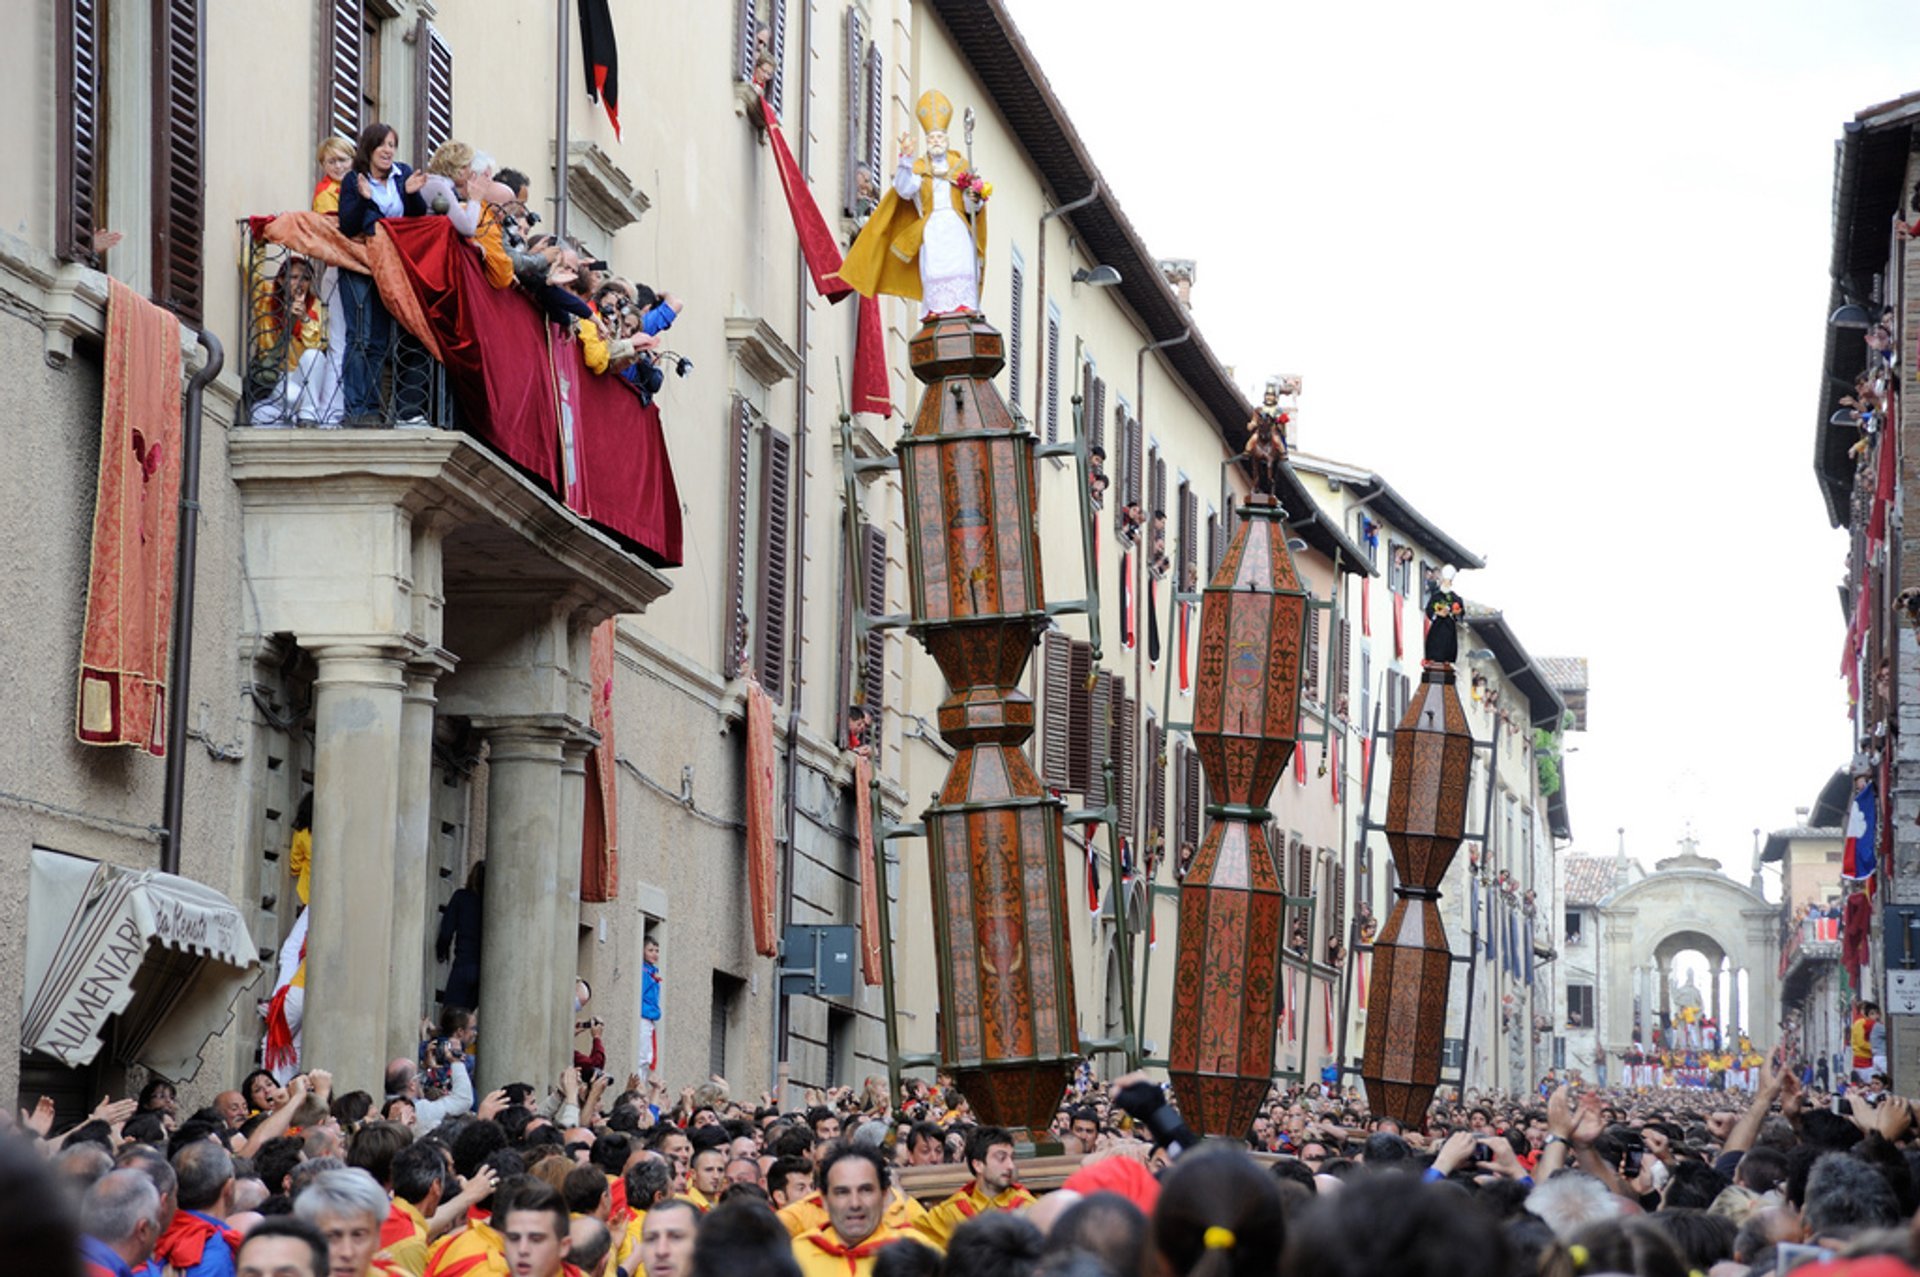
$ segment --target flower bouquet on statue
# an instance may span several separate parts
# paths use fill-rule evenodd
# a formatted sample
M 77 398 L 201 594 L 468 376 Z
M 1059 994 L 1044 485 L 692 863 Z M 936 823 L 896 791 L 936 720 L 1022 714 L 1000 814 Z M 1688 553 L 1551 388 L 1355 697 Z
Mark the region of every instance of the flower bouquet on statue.
M 993 184 L 983 179 L 978 172 L 968 171 L 958 177 L 954 183 L 961 192 L 982 203 L 989 199 L 993 192 Z

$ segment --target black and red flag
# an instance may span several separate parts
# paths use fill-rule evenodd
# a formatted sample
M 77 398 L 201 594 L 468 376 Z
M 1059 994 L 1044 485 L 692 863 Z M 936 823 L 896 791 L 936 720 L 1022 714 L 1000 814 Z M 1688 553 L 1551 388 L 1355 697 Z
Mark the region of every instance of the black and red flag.
M 602 104 L 618 138 L 620 134 L 618 106 L 618 52 L 608 0 L 579 0 L 579 11 L 582 52 L 589 100 Z

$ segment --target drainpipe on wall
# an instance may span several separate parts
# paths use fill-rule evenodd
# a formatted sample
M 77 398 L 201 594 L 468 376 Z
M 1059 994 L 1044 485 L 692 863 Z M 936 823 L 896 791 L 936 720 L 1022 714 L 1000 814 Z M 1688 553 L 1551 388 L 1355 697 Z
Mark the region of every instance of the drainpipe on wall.
M 802 723 L 806 601 L 809 385 L 809 272 L 802 249 L 795 247 L 795 346 L 799 363 L 796 379 L 795 440 L 795 492 L 794 535 L 788 546 L 792 559 L 792 598 L 788 614 L 795 620 L 788 683 L 791 690 L 785 761 L 784 823 L 786 838 L 781 869 L 780 918 L 782 944 L 793 917 L 794 872 L 796 863 L 798 752 Z M 813 4 L 807 0 L 801 4 L 801 70 L 799 86 L 799 169 L 803 180 L 810 179 L 811 135 L 811 93 Z M 791 1026 L 791 997 L 783 992 L 778 995 L 775 1040 L 774 1077 L 776 1093 L 784 1092 L 789 1068 L 789 1042 Z
M 160 869 L 178 874 L 181 861 L 181 828 L 183 819 L 187 720 L 185 708 L 189 702 L 197 562 L 197 543 L 205 388 L 220 372 L 224 363 L 224 348 L 212 331 L 202 328 L 197 340 L 206 353 L 203 365 L 188 382 L 183 413 L 182 461 L 173 635 L 167 687 L 164 797 L 162 821 L 164 829 Z

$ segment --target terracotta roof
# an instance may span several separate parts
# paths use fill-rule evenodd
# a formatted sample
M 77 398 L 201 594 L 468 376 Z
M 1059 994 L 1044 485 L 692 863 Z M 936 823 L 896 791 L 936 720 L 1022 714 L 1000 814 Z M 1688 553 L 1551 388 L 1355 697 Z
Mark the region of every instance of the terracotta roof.
M 1535 658 L 1535 664 L 1547 684 L 1560 694 L 1567 708 L 1574 716 L 1572 730 L 1587 731 L 1587 695 L 1589 687 L 1588 663 L 1586 658 L 1543 656 Z
M 1565 856 L 1565 904 L 1572 906 L 1597 904 L 1623 884 L 1625 865 L 1617 857 L 1577 854 Z

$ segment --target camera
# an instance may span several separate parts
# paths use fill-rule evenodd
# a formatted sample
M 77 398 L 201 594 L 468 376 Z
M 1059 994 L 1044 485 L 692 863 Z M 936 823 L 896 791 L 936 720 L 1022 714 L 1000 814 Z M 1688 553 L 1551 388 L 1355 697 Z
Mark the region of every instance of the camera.
M 1491 1145 L 1485 1142 L 1477 1142 L 1474 1148 L 1473 1156 L 1475 1163 L 1484 1163 L 1493 1161 L 1494 1157 Z

